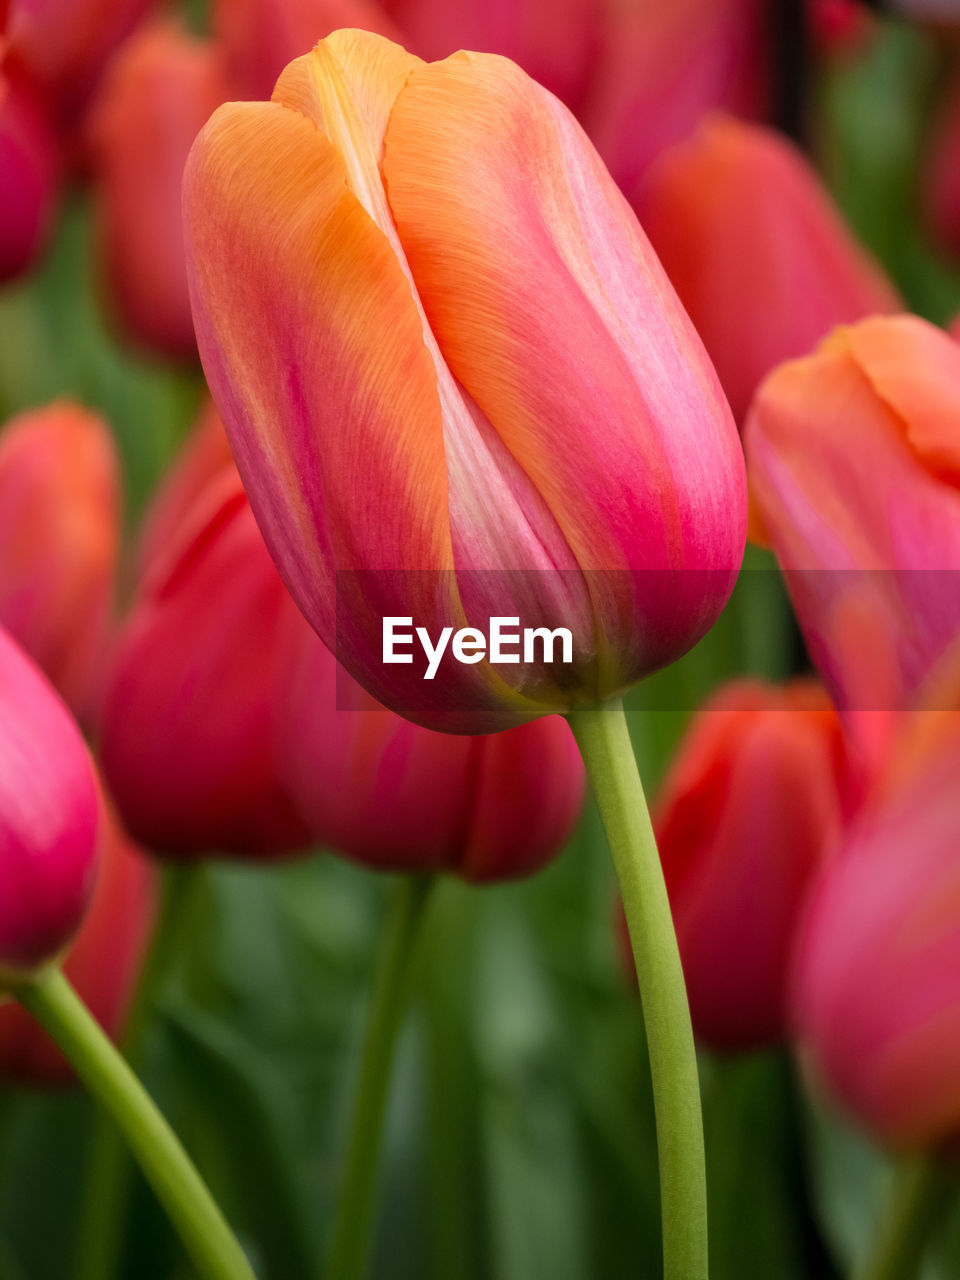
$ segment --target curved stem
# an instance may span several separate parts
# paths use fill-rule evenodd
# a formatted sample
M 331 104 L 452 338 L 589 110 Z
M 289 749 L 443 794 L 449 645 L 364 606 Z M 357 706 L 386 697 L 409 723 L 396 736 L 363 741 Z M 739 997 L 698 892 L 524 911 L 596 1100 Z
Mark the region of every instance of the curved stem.
M 386 1111 L 393 1056 L 409 996 L 411 971 L 419 930 L 433 883 L 431 878 L 408 876 L 397 887 L 383 941 L 374 981 L 352 1117 L 348 1149 L 335 1215 L 326 1275 L 329 1280 L 359 1280 L 366 1272 L 373 1228 L 383 1123 Z
M 871 1253 L 864 1266 L 857 1272 L 858 1280 L 913 1280 L 920 1272 L 927 1247 L 956 1191 L 956 1182 L 949 1172 L 927 1158 L 918 1158 L 905 1163 L 897 1170 L 882 1218 L 881 1228 Z
M 110 1280 L 117 1274 L 122 1248 L 122 1226 L 129 1197 L 131 1164 L 120 1134 L 110 1115 L 102 1110 L 95 1115 L 90 1142 L 76 1259 L 75 1280 Z M 168 864 L 163 866 L 160 907 L 127 1021 L 122 1043 L 125 1059 L 137 1072 L 142 1069 L 145 1036 L 157 994 L 175 951 L 185 901 L 197 872 L 196 866 Z
M 203 1280 L 254 1280 L 254 1273 L 220 1211 L 185 1150 L 130 1068 L 58 969 L 50 969 L 35 982 L 17 989 L 13 994 L 52 1036 L 90 1090 L 112 1114 L 181 1238 Z
M 660 1173 L 664 1280 L 704 1280 L 708 1273 L 706 1178 L 699 1078 L 688 1003 L 678 947 L 660 861 L 622 705 L 619 701 L 600 707 L 577 710 L 567 716 L 582 754 L 608 837 L 619 881 L 637 971 L 651 1065 Z

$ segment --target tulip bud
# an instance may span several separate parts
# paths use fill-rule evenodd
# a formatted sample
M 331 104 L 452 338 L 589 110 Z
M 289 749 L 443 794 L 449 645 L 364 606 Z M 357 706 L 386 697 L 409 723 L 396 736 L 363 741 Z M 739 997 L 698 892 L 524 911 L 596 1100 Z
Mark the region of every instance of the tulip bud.
M 81 925 L 94 887 L 100 826 L 100 797 L 90 758 L 75 723 L 44 677 L 8 636 L 0 628 L 0 988 L 28 980 L 59 957 Z
M 35 660 L 77 715 L 83 717 L 90 709 L 100 668 L 109 619 L 118 553 L 120 514 L 119 466 L 113 437 L 103 419 L 66 400 L 23 413 L 10 421 L 0 434 L 0 623 Z
M 695 1034 L 705 1044 L 724 1051 L 743 1051 L 775 1044 L 786 1037 L 789 962 L 792 942 L 811 883 L 838 839 L 849 785 L 839 722 L 823 690 L 811 681 L 796 681 L 781 688 L 743 679 L 723 688 L 695 717 L 673 763 L 654 810 L 654 824 L 680 948 Z
M 232 97 L 256 100 L 269 98 L 277 77 L 287 63 L 311 49 L 322 38 L 339 28 L 354 28 L 375 32 L 392 39 L 399 38 L 398 30 L 377 0 L 215 0 L 213 26 L 225 57 Z
M 807 161 L 793 145 L 773 131 L 715 115 L 702 124 L 694 137 L 661 156 L 641 186 L 635 207 L 643 225 L 712 358 L 738 422 L 743 421 L 757 386 L 776 364 L 807 353 L 836 325 L 899 309 L 898 297 L 876 263 L 857 245 Z
M 812 657 L 841 711 L 906 707 L 960 631 L 960 600 L 955 577 L 960 565 L 960 347 L 947 334 L 915 317 L 876 318 L 832 334 L 811 357 L 779 367 L 760 388 L 744 431 L 752 497 L 779 560 Z
M 559 717 L 547 717 L 493 736 L 454 737 L 417 726 L 378 705 L 343 670 L 297 611 L 291 610 L 283 667 L 286 674 L 280 710 L 281 771 L 317 840 L 376 870 L 449 871 L 476 882 L 516 878 L 541 868 L 563 848 L 580 813 L 584 788 L 583 766 L 570 729 Z
M 896 1147 L 927 1147 L 960 1138 L 960 859 L 960 810 L 956 785 L 960 761 L 960 735 L 956 707 L 943 724 L 936 751 L 925 751 L 922 770 L 912 749 L 907 754 L 910 764 L 899 778 L 895 770 L 857 820 L 840 853 L 826 871 L 812 901 L 798 953 L 794 997 L 796 1031 L 812 1071 L 873 1136 Z M 921 724 L 921 733 L 929 736 L 930 724 Z
M 0 223 L 0 282 L 11 279 L 27 269 L 35 262 L 49 235 L 58 192 L 60 160 L 55 138 L 35 90 L 0 49 L 0 207 L 4 211 Z
M 960 254 L 960 73 L 956 73 L 947 91 L 934 125 L 923 176 L 923 199 L 926 221 L 933 235 L 942 246 L 956 254 Z
M 195 358 L 196 348 L 185 273 L 180 212 L 180 190 L 184 164 L 193 139 L 216 107 L 228 96 L 218 49 L 211 42 L 193 39 L 174 21 L 164 21 L 143 30 L 123 47 L 111 64 L 91 117 L 90 136 L 93 165 L 97 179 L 97 234 L 112 305 L 121 328 L 142 346 L 172 357 Z
M 64 973 L 104 1030 L 116 1041 L 122 1032 L 151 930 L 155 910 L 156 888 L 153 869 L 141 851 L 131 844 L 108 807 L 105 812 L 100 871 L 88 913 L 63 965 Z M 19 1004 L 11 1002 L 0 1006 L 0 1075 L 38 1085 L 55 1086 L 71 1083 L 75 1077 L 73 1068 L 40 1025 Z
M 720 108 L 751 119 L 767 114 L 770 95 L 770 20 L 765 0 L 642 0 L 619 0 L 608 6 L 592 88 L 580 118 L 621 189 L 631 197 L 641 177 L 660 152 L 686 138 L 706 112 Z
M 732 421 L 701 345 L 628 208 L 570 114 L 504 58 L 464 53 L 428 66 L 372 34 L 340 31 L 286 69 L 270 103 L 229 104 L 219 110 L 195 143 L 185 174 L 185 229 L 194 313 L 203 364 L 261 528 L 286 583 L 323 640 L 378 701 L 429 727 L 472 733 L 498 730 L 539 715 L 605 700 L 684 651 L 711 625 L 729 593 L 740 562 L 745 524 L 742 462 Z M 431 676 L 424 660 L 384 662 L 387 618 L 409 618 L 435 645 L 505 619 L 525 632 L 568 630 L 561 659 L 551 663 L 545 641 L 496 666 L 485 652 L 451 649 Z

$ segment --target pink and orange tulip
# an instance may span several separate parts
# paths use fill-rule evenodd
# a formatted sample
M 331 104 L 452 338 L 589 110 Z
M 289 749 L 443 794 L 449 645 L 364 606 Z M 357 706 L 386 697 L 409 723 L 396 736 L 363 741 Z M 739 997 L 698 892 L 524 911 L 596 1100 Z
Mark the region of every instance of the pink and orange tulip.
M 895 710 L 908 706 L 960 633 L 960 597 L 955 587 L 960 564 L 960 346 L 946 334 L 916 317 L 875 318 L 835 332 L 810 357 L 779 367 L 761 387 L 743 433 L 758 534 L 768 538 L 780 561 L 811 655 L 842 711 Z
M 82 924 L 94 887 L 97 869 L 102 803 L 92 763 L 75 722 L 44 677 L 17 645 L 0 628 L 0 988 L 28 980 L 60 957 Z
M 821 687 L 804 680 L 780 687 L 744 679 L 722 689 L 699 712 L 680 747 L 654 809 L 654 822 L 684 969 L 695 1035 L 705 1044 L 724 1051 L 744 1051 L 785 1041 L 788 1030 L 788 982 L 793 940 L 812 884 L 839 839 L 850 789 L 840 723 Z
M 89 132 L 92 167 L 97 180 L 97 234 L 109 299 L 119 327 L 140 345 L 177 358 L 197 358 L 184 263 L 180 217 L 180 188 L 184 163 L 194 138 L 213 110 L 228 96 L 220 52 L 212 42 L 190 37 L 180 25 L 168 19 L 145 28 L 124 45 L 111 64 L 92 114 Z
M 428 65 L 372 34 L 339 32 L 285 69 L 270 103 L 224 105 L 194 145 L 185 175 L 185 233 L 195 322 L 204 367 L 264 536 L 287 584 L 323 640 L 378 701 L 429 727 L 482 733 L 610 697 L 687 649 L 713 623 L 737 576 L 744 534 L 744 479 L 736 431 L 706 355 L 627 205 L 569 112 L 512 64 L 499 57 L 465 54 Z M 445 665 L 435 683 L 424 682 L 422 667 L 383 665 L 382 618 L 410 615 L 431 633 L 498 615 L 573 629 L 575 657 L 561 676 L 544 663 Z
M 91 710 L 109 624 L 117 562 L 121 513 L 119 463 L 111 431 L 100 417 L 66 400 L 23 413 L 9 422 L 0 433 L 0 623 L 33 658 L 80 718 Z
M 45 245 L 50 232 L 59 189 L 60 163 L 58 144 L 37 90 L 9 57 L 4 57 L 0 34 L 0 208 L 4 209 L 0 223 L 0 282 L 13 278 L 31 267 Z
M 694 136 L 661 156 L 641 186 L 635 204 L 640 220 L 711 356 L 738 422 L 742 423 L 758 384 L 778 363 L 807 354 L 835 325 L 901 309 L 897 294 L 876 263 L 854 240 L 812 168 L 792 143 L 768 129 L 716 115 L 704 122 Z

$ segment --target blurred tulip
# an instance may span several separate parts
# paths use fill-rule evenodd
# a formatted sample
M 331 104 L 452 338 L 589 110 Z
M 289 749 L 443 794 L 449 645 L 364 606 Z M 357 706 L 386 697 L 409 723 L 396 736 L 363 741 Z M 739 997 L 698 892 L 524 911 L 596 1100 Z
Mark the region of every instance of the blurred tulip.
M 220 853 L 263 858 L 302 850 L 309 837 L 276 773 L 274 724 L 280 675 L 278 648 L 285 610 L 297 614 L 265 550 L 233 468 L 214 477 L 172 534 L 166 549 L 149 558 L 137 596 L 120 631 L 107 670 L 100 720 L 100 754 L 104 775 L 127 829 L 148 849 L 179 859 Z
M 281 703 L 280 738 L 283 776 L 317 840 L 371 867 L 412 872 L 452 871 L 471 881 L 502 880 L 530 874 L 560 852 L 569 837 L 581 809 L 585 779 L 579 753 L 567 724 L 558 717 L 547 717 L 493 736 L 453 737 L 416 726 L 378 705 L 347 675 L 298 612 L 292 610 L 283 666 L 287 675 Z
M 0 282 L 13 278 L 33 265 L 49 237 L 58 193 L 60 160 L 56 141 L 36 91 L 9 58 L 4 58 L 0 46 L 0 207 L 4 211 L 0 223 Z
M 624 201 L 567 110 L 503 58 L 465 54 L 427 66 L 377 36 L 338 32 L 284 71 L 271 103 L 222 107 L 196 142 L 185 175 L 185 220 L 194 314 L 205 370 L 265 537 L 288 585 L 324 641 L 376 699 L 428 727 L 481 733 L 614 695 L 644 674 L 679 656 L 710 626 L 727 597 L 743 553 L 744 509 L 742 461 L 730 415 L 704 351 Z M 442 663 L 437 680 L 425 682 L 423 665 L 383 665 L 382 618 L 406 615 L 436 638 L 442 627 L 516 615 L 523 626 L 566 625 L 575 637 L 573 663 Z
M 116 1041 L 122 1032 L 151 930 L 157 893 L 152 866 L 122 832 L 115 817 L 106 809 L 100 871 L 89 911 L 63 965 L 65 974 L 105 1031 Z M 18 1003 L 0 1005 L 0 1075 L 38 1085 L 63 1085 L 75 1080 L 73 1069 L 40 1025 Z
M 485 0 L 384 0 L 385 7 L 404 31 L 404 46 L 426 61 L 436 61 L 464 49 L 506 56 L 573 109 L 583 100 L 588 75 L 595 62 L 606 0 Z
M 230 96 L 256 100 L 269 98 L 277 78 L 288 62 L 312 49 L 317 42 L 339 28 L 355 28 L 374 32 L 392 39 L 400 39 L 399 31 L 377 0 L 215 0 L 213 25 L 224 54 L 231 88 Z
M 880 269 L 852 237 L 806 159 L 787 140 L 768 129 L 716 115 L 703 123 L 694 137 L 661 156 L 640 188 L 636 206 L 640 219 L 714 363 L 738 422 L 744 419 L 757 386 L 769 371 L 786 359 L 804 355 L 836 325 L 900 309 L 899 299 Z
M 744 430 L 752 497 L 768 538 L 778 557 L 812 657 L 841 710 L 905 708 L 960 633 L 960 381 L 960 347 L 948 335 L 914 316 L 871 319 L 833 334 L 810 357 L 780 367 L 762 384 Z
M 65 707 L 40 672 L 12 640 L 0 628 L 0 986 L 10 986 L 54 962 L 72 940 L 84 918 L 96 879 L 101 802 L 93 767 L 80 733 Z
M 10 0 L 8 35 L 13 50 L 44 89 L 46 99 L 54 104 L 60 122 L 69 130 L 75 126 L 111 54 L 129 34 L 152 4 L 153 0 L 43 0 Z
M 786 1038 L 789 964 L 793 939 L 812 882 L 837 841 L 851 792 L 840 724 L 822 688 L 807 680 L 779 687 L 744 679 L 722 689 L 699 712 L 682 742 L 654 810 L 654 823 L 677 933 L 696 1037 L 709 1046 L 726 1051 L 743 1051 L 775 1044 Z
M 722 108 L 749 119 L 765 115 L 769 106 L 770 54 L 769 6 L 762 0 L 655 0 L 606 0 L 607 14 L 592 89 L 580 118 L 618 184 L 629 197 L 647 168 L 660 152 L 687 137 L 705 113 Z
M 876 19 L 869 6 L 860 0 L 808 0 L 807 13 L 814 44 L 818 51 L 826 55 L 847 54 L 862 50 L 876 27 Z
M 956 254 L 960 254 L 960 69 L 955 74 L 942 103 L 932 131 L 923 177 L 923 192 L 924 210 L 930 230 L 941 245 Z
M 89 712 L 99 674 L 109 621 L 118 553 L 120 514 L 119 463 L 112 434 L 102 418 L 66 400 L 23 413 L 10 421 L 0 434 L 0 623 L 40 666 L 76 714 L 82 718 Z
M 93 167 L 97 178 L 97 236 L 111 303 L 120 327 L 141 346 L 177 358 L 195 358 L 196 348 L 185 271 L 180 214 L 180 192 L 184 163 L 193 139 L 216 107 L 228 96 L 218 48 L 210 42 L 191 38 L 176 21 L 163 21 L 144 29 L 129 41 L 113 60 L 92 114 L 89 133 Z
M 898 1147 L 927 1147 L 960 1138 L 960 858 L 960 804 L 956 787 L 960 762 L 960 720 L 954 708 L 921 771 L 913 760 L 902 778 L 888 777 L 875 802 L 862 812 L 841 853 L 828 867 L 811 905 L 797 961 L 794 1003 L 796 1030 L 812 1070 L 876 1138 Z

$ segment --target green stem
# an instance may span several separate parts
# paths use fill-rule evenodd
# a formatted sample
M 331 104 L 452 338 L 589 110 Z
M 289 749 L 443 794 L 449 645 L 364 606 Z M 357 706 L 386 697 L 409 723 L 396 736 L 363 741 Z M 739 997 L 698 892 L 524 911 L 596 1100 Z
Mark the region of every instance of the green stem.
M 660 1173 L 664 1280 L 705 1280 L 708 1271 L 706 1179 L 699 1079 L 689 1010 L 679 952 L 659 856 L 621 702 L 576 711 L 568 717 L 582 755 L 608 836 L 620 885 L 639 984 L 651 1065 Z
M 917 1158 L 904 1163 L 896 1172 L 879 1233 L 872 1252 L 865 1264 L 857 1273 L 859 1280 L 911 1280 L 920 1273 L 927 1246 L 956 1192 L 956 1182 L 950 1174 L 929 1158 Z
M 13 994 L 51 1035 L 93 1094 L 110 1111 L 140 1163 L 144 1173 L 170 1217 L 203 1280 L 255 1280 L 252 1269 L 191 1160 L 146 1091 L 60 971 L 52 968 L 35 982 L 17 989 Z
M 373 1229 L 383 1123 L 386 1111 L 393 1056 L 410 992 L 415 946 L 433 882 L 429 877 L 404 877 L 397 886 L 375 976 L 354 1104 L 348 1149 L 336 1210 L 326 1273 L 328 1280 L 361 1280 L 366 1271 Z

